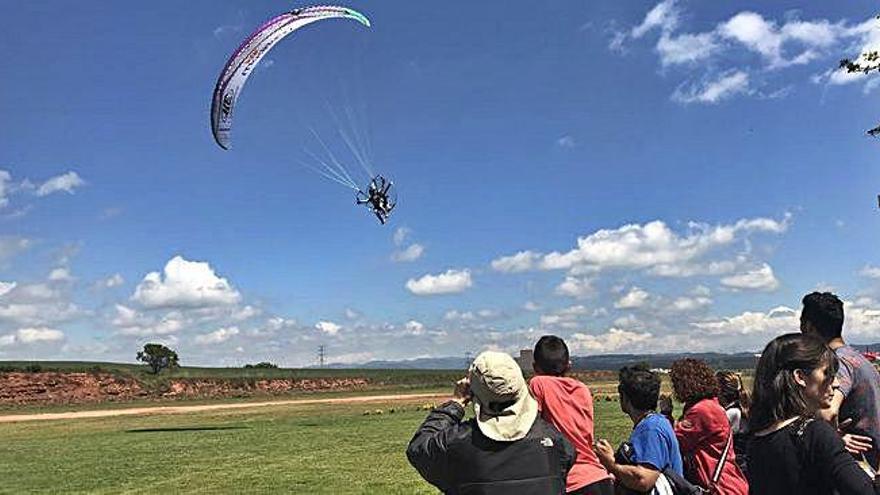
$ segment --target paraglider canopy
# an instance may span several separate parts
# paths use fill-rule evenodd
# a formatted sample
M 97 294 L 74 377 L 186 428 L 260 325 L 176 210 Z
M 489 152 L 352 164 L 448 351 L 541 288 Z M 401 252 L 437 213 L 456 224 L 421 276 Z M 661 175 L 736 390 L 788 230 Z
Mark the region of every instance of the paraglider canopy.
M 338 6 L 315 6 L 296 9 L 279 15 L 264 23 L 245 40 L 228 60 L 216 83 L 212 99 L 211 118 L 212 133 L 218 145 L 224 149 L 229 149 L 231 142 L 232 119 L 236 102 L 244 85 L 258 63 L 277 43 L 298 29 L 319 20 L 335 18 L 346 18 L 354 20 L 369 28 L 371 23 L 366 16 L 352 9 Z

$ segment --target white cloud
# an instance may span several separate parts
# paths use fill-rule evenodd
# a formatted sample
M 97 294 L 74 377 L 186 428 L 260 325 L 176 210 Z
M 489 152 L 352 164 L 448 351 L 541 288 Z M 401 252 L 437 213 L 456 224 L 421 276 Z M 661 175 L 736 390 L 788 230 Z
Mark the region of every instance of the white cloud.
M 647 302 L 650 296 L 649 293 L 638 287 L 632 287 L 629 292 L 620 298 L 619 300 L 615 302 L 614 307 L 618 309 L 633 309 L 643 307 Z
M 451 321 L 473 321 L 477 319 L 477 316 L 473 312 L 469 311 L 461 312 L 457 310 L 451 310 L 446 312 L 444 316 L 444 320 Z
M 557 310 L 549 314 L 545 314 L 540 316 L 539 320 L 541 327 L 555 327 L 569 329 L 573 329 L 582 326 L 580 320 L 584 317 L 591 313 L 585 305 L 574 305 Z
M 355 310 L 350 308 L 346 308 L 344 313 L 346 318 L 350 320 L 353 320 L 358 318 L 362 315 L 357 311 Z
M 530 251 L 521 252 L 516 255 L 496 260 L 500 267 L 508 269 L 515 266 L 517 270 L 536 268 L 547 270 L 576 270 L 587 273 L 608 269 L 646 270 L 655 275 L 664 276 L 691 276 L 697 274 L 716 274 L 731 270 L 735 265 L 728 261 L 702 262 L 702 258 L 716 250 L 726 247 L 739 240 L 745 240 L 751 233 L 783 233 L 788 229 L 789 215 L 782 221 L 765 218 L 743 219 L 732 224 L 711 226 L 703 223 L 689 223 L 687 232 L 680 234 L 673 231 L 664 222 L 657 220 L 643 225 L 630 224 L 614 229 L 602 229 L 577 240 L 577 247 L 567 252 L 554 252 L 544 255 Z
M 63 340 L 65 336 L 62 331 L 45 327 L 37 327 L 35 328 L 22 328 L 18 330 L 13 334 L 5 336 L 5 342 L 8 346 L 14 343 L 29 344 L 49 342 L 57 342 Z
M 397 262 L 411 262 L 420 258 L 424 252 L 424 248 L 421 244 L 415 243 L 402 250 L 398 250 L 392 253 L 391 260 Z
M 26 250 L 32 246 L 33 242 L 29 239 L 16 236 L 0 236 L 0 261 L 3 261 L 16 255 Z
M 243 321 L 248 320 L 257 316 L 263 312 L 260 309 L 250 305 L 246 305 L 238 309 L 234 310 L 230 316 L 234 321 Z
M 198 335 L 195 338 L 195 342 L 201 344 L 217 344 L 222 343 L 239 334 L 240 330 L 236 327 L 230 327 L 226 328 L 222 328 L 210 333 Z
M 296 320 L 292 319 L 287 319 L 280 317 L 271 317 L 267 322 L 267 327 L 274 331 L 280 330 L 286 328 L 294 328 L 297 324 Z
M 316 329 L 330 336 L 334 336 L 343 328 L 339 325 L 330 321 L 319 321 L 315 326 Z
M 711 305 L 713 301 L 711 298 L 703 296 L 691 297 L 683 296 L 675 299 L 670 306 L 671 309 L 678 312 L 691 312 Z
M 765 263 L 762 266 L 742 273 L 725 277 L 721 279 L 721 284 L 730 288 L 742 290 L 756 290 L 771 291 L 779 288 L 779 282 L 776 278 L 771 267 Z
M 880 279 L 880 267 L 870 265 L 866 265 L 859 273 L 860 275 L 864 277 L 876 279 Z
M 52 270 L 49 275 L 48 278 L 49 281 L 58 282 L 63 282 L 72 281 L 73 279 L 68 268 L 64 267 L 60 267 Z
M 639 38 L 651 31 L 655 29 L 659 29 L 665 33 L 674 31 L 678 26 L 680 19 L 680 13 L 677 8 L 675 0 L 664 0 L 651 9 L 646 15 L 641 24 L 633 28 L 629 34 L 634 38 Z
M 412 293 L 416 295 L 433 295 L 459 293 L 473 286 L 470 270 L 456 270 L 450 269 L 443 273 L 436 275 L 425 275 L 418 279 L 409 279 L 406 284 L 406 288 Z
M 712 33 L 702 33 L 698 34 L 682 34 L 677 36 L 661 35 L 656 47 L 662 66 L 666 66 L 682 64 L 691 64 L 708 59 L 717 53 L 721 48 Z
M 561 148 L 567 149 L 571 149 L 577 146 L 576 140 L 570 135 L 566 135 L 561 137 L 556 140 L 556 145 Z
M 724 73 L 714 80 L 704 81 L 702 83 L 685 88 L 680 87 L 673 93 L 672 98 L 675 101 L 686 104 L 693 103 L 699 103 L 714 104 L 727 99 L 735 95 L 749 93 L 749 75 L 743 71 L 738 70 Z
M 511 256 L 507 256 L 496 259 L 491 262 L 491 267 L 497 271 L 507 273 L 516 273 L 531 270 L 534 266 L 535 262 L 540 258 L 540 254 L 530 251 L 521 251 Z
M 17 287 L 17 283 L 13 281 L 14 282 L 0 282 L 0 297 L 4 296 L 10 292 Z
M 10 187 L 11 175 L 8 171 L 4 170 L 0 170 L 0 208 L 3 208 L 9 205 L 9 200 L 8 196 L 10 192 Z
M 137 302 L 148 308 L 175 307 L 205 307 L 236 304 L 241 298 L 239 292 L 224 278 L 218 277 L 207 262 L 195 262 L 186 260 L 180 256 L 175 256 L 164 266 L 164 277 L 158 272 L 149 272 L 136 288 L 132 300 Z
M 126 336 L 148 337 L 163 336 L 169 336 L 182 330 L 188 322 L 183 314 L 179 311 L 172 311 L 162 315 L 149 315 L 141 313 L 136 310 L 120 304 L 115 304 L 115 314 L 110 323 L 119 329 L 118 334 Z
M 100 281 L 100 285 L 106 288 L 112 288 L 117 287 L 123 285 L 125 281 L 121 274 L 116 273 Z
M 407 238 L 411 233 L 411 229 L 404 227 L 398 227 L 394 232 L 393 237 L 393 241 L 396 246 L 399 246 L 403 244 Z
M 540 305 L 532 301 L 526 301 L 528 302 L 524 303 L 523 308 L 524 310 L 532 312 L 537 311 L 541 309 Z
M 588 277 L 582 277 L 566 276 L 564 280 L 555 289 L 556 294 L 579 299 L 590 297 L 596 294 L 596 291 L 592 284 L 592 279 Z
M 574 333 L 566 340 L 573 353 L 605 353 L 619 351 L 635 344 L 643 343 L 652 339 L 652 334 L 647 332 L 636 332 L 614 328 L 610 328 L 607 332 L 597 335 L 582 333 Z
M 795 332 L 799 330 L 799 314 L 796 310 L 784 306 L 780 306 L 765 313 L 763 312 L 747 311 L 732 317 L 692 323 L 692 326 L 711 336 L 733 336 L 756 335 L 773 336 L 785 333 Z
M 62 191 L 73 194 L 76 188 L 83 186 L 85 183 L 76 172 L 70 171 L 66 173 L 49 179 L 38 187 L 36 191 L 37 196 L 43 197 L 53 193 Z
M 405 325 L 406 330 L 410 335 L 414 335 L 416 336 L 424 334 L 425 327 L 422 323 L 415 320 L 409 320 Z

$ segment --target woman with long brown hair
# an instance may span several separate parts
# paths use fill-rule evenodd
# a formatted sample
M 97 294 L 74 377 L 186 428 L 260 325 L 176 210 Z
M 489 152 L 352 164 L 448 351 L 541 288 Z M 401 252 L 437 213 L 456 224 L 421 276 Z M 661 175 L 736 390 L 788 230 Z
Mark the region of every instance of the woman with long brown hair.
M 845 450 L 844 445 L 836 430 L 826 421 L 815 419 L 818 411 L 828 406 L 834 395 L 838 363 L 834 352 L 820 340 L 807 335 L 791 333 L 777 337 L 766 346 L 758 362 L 753 391 L 754 400 L 750 414 L 749 428 L 753 435 L 749 448 L 749 477 L 752 495 L 876 495 L 872 481 Z

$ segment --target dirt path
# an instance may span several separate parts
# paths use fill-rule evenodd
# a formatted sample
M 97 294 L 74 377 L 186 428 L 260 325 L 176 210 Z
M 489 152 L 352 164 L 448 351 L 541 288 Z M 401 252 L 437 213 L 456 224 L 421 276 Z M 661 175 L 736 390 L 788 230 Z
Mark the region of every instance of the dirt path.
M 164 406 L 131 408 L 52 413 L 6 415 L 0 416 L 0 423 L 32 421 L 78 419 L 136 415 L 179 414 L 193 412 L 198 412 L 255 408 L 270 406 L 291 405 L 368 403 L 373 402 L 407 400 L 414 399 L 434 399 L 448 396 L 448 394 L 422 394 L 373 395 L 335 398 L 313 399 L 299 399 L 257 402 L 198 405 L 184 406 Z

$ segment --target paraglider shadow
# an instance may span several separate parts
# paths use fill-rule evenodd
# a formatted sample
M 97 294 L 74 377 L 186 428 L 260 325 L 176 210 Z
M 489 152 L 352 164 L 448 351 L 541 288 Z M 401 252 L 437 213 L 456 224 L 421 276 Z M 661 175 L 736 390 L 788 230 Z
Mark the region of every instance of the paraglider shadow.
M 223 426 L 191 426 L 175 427 L 153 428 L 130 429 L 124 431 L 127 433 L 148 433 L 171 432 L 184 432 L 207 431 L 237 430 L 240 429 L 250 429 L 246 426 L 236 425 L 227 425 Z

